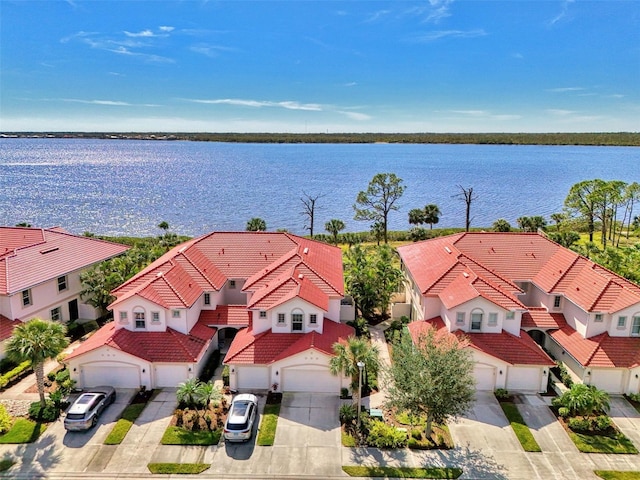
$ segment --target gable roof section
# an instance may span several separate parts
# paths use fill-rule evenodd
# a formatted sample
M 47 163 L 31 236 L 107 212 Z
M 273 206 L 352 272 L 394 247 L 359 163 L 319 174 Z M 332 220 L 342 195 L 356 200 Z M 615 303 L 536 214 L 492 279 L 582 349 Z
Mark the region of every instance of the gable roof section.
M 521 327 L 524 328 L 553 329 L 558 329 L 564 327 L 566 324 L 566 319 L 562 313 L 551 313 L 544 307 L 528 307 L 528 311 L 523 313 L 522 316 Z
M 568 249 L 562 247 L 540 234 L 520 233 L 468 232 L 419 242 L 398 248 L 401 258 L 423 295 L 438 293 L 455 281 L 459 282 L 460 264 L 464 265 L 468 272 L 477 275 L 485 284 L 506 295 L 515 302 L 520 303 L 515 295 L 520 292 L 515 282 L 530 281 L 549 294 L 562 295 L 586 311 L 595 311 L 612 313 L 640 303 L 640 287 Z M 466 296 L 472 295 L 471 285 L 466 287 Z M 475 275 L 469 275 L 469 284 L 475 281 Z M 462 294 L 463 287 L 458 284 L 458 288 Z
M 302 282 L 298 294 L 306 296 L 306 300 L 321 306 L 329 301 L 324 298 L 328 295 L 342 296 L 344 292 L 341 250 L 336 247 L 284 233 L 258 232 L 215 232 L 193 240 L 176 247 L 128 281 L 114 290 L 117 300 L 112 303 L 112 307 L 134 295 L 139 295 L 166 308 L 177 307 L 191 307 L 204 291 L 220 289 L 229 278 L 247 278 L 251 288 L 264 289 L 266 285 L 280 285 L 280 277 L 285 275 L 294 280 L 293 275 L 301 274 L 315 286 L 307 288 Z M 263 296 L 271 292 L 266 291 Z
M 234 326 L 241 327 L 250 325 L 251 313 L 245 305 L 218 305 L 215 310 L 202 310 L 198 322 L 206 325 L 223 326 Z
M 18 320 L 12 320 L 0 314 L 0 342 L 1 342 L 7 339 L 12 335 L 14 327 L 22 323 Z
M 459 338 L 468 339 L 469 347 L 496 358 L 512 365 L 528 365 L 551 366 L 556 365 L 551 359 L 529 336 L 526 332 L 522 331 L 520 338 L 503 330 L 501 333 L 468 333 L 458 330 L 450 334 L 441 317 L 436 317 L 427 321 L 418 321 L 409 323 L 408 328 L 414 342 L 425 332 L 432 328 L 436 330 L 436 337 L 441 336 L 454 335 Z
M 255 335 L 251 329 L 242 329 L 236 335 L 224 360 L 224 364 L 269 364 L 298 354 L 310 349 L 314 349 L 327 355 L 333 356 L 333 344 L 344 340 L 355 333 L 354 329 L 350 326 L 325 319 L 323 326 L 323 333 L 311 332 L 305 334 L 291 333 L 274 333 L 270 330 Z
M 208 342 L 216 332 L 216 328 L 211 328 L 201 324 L 196 324 L 188 336 L 170 328 L 162 332 L 135 332 L 122 328 L 116 330 L 114 322 L 106 324 L 68 356 L 67 360 L 77 357 L 104 346 L 110 347 L 150 362 L 175 362 L 184 363 L 196 361 L 206 347 Z
M 57 277 L 65 275 L 124 253 L 130 247 L 94 238 L 74 235 L 58 229 L 45 229 L 0 227 L 0 294 L 11 295 Z
M 550 333 L 551 337 L 578 362 L 585 367 L 632 368 L 640 365 L 640 337 L 611 337 L 606 332 L 590 338 L 584 338 L 576 331 L 567 326 L 563 328 Z
M 309 279 L 299 272 L 294 271 L 289 275 L 285 275 L 274 281 L 273 285 L 267 284 L 261 289 L 254 293 L 247 308 L 268 310 L 282 304 L 295 298 L 299 298 L 325 311 L 328 311 L 329 305 L 329 297 L 321 290 Z

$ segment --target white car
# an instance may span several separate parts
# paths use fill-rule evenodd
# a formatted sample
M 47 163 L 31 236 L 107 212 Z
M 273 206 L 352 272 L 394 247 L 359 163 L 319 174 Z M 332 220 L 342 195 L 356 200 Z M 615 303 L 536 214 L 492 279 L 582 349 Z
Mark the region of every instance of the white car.
M 67 431 L 80 431 L 89 429 L 97 424 L 98 418 L 105 408 L 116 400 L 116 393 L 115 388 L 108 386 L 96 387 L 89 392 L 81 394 L 68 410 L 64 420 L 64 426 Z
M 228 415 L 224 430 L 224 437 L 226 441 L 234 442 L 235 441 L 246 441 L 250 439 L 252 435 L 254 422 L 257 415 L 258 401 L 257 397 L 252 394 L 239 394 L 233 400 Z

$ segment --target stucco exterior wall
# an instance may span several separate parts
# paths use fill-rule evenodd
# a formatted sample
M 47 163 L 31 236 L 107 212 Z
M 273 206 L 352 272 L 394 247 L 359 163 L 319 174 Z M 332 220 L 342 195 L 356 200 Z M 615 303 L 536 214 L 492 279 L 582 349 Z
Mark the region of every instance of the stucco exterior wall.
M 443 305 L 440 314 L 444 320 L 445 316 L 448 319 L 450 331 L 461 330 L 465 332 L 490 333 L 501 333 L 502 327 L 506 312 L 507 311 L 484 299 L 479 297 L 448 310 Z M 471 330 L 471 317 L 473 313 L 482 313 L 482 320 L 480 330 Z M 458 313 L 465 313 L 465 319 L 463 323 L 457 323 L 457 317 Z M 489 317 L 492 313 L 496 315 L 496 324 L 492 326 L 489 323 Z
M 107 367 L 116 370 L 123 367 L 135 367 L 138 369 L 140 385 L 131 385 L 130 389 L 142 386 L 149 388 L 153 388 L 151 376 L 151 363 L 113 348 L 107 346 L 103 346 L 78 357 L 73 358 L 68 361 L 68 365 L 71 379 L 76 381 L 79 388 L 83 388 L 83 369 L 89 366 Z

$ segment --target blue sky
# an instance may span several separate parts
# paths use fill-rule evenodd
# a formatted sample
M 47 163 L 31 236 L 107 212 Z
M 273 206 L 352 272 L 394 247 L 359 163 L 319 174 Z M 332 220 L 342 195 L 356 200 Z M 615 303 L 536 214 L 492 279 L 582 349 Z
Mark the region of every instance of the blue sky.
M 522 1 L 440 0 L 379 2 L 375 1 L 81 1 L 0 1 L 0 131 L 365 132 L 523 132 L 640 131 L 640 1 Z

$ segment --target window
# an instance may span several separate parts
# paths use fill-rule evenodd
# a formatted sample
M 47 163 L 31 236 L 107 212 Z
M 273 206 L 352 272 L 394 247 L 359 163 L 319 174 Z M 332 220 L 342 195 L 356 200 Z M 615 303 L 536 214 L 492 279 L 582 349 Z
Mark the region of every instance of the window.
M 259 313 L 259 318 L 263 319 L 267 318 L 267 312 L 263 310 L 262 309 Z
M 277 322 L 282 325 L 285 324 L 285 314 L 283 313 L 278 313 L 278 318 Z
M 303 321 L 304 315 L 301 313 L 292 313 L 291 317 L 292 321 L 292 331 L 302 331 L 303 329 Z
M 488 325 L 491 326 L 495 326 L 497 325 L 498 315 L 497 313 L 489 313 L 488 320 Z
M 23 308 L 27 306 L 32 305 L 31 291 L 29 290 L 26 290 L 22 291 L 22 300 Z
M 515 312 L 511 311 L 508 311 L 506 314 L 506 318 L 507 320 L 511 320 L 515 319 Z
M 57 278 L 58 291 L 61 292 L 67 289 L 67 276 L 61 276 Z
M 460 325 L 465 323 L 465 319 L 466 315 L 465 312 L 457 312 L 456 315 L 456 324 Z
M 632 319 L 633 323 L 632 324 L 631 334 L 636 336 L 640 335 L 640 315 L 636 316 L 633 316 Z
M 555 296 L 554 299 L 554 303 L 553 307 L 556 308 L 560 308 L 561 302 L 561 296 Z
M 158 312 L 152 312 L 152 323 L 159 323 L 160 321 L 160 313 Z
M 471 315 L 471 330 L 481 330 L 481 329 L 483 314 L 482 312 L 472 312 Z
M 120 311 L 119 314 L 120 323 L 124 323 L 124 324 L 128 323 L 128 316 L 127 311 Z
M 235 289 L 236 287 L 236 281 L 234 280 L 229 280 L 229 288 L 231 289 Z
M 59 307 L 55 307 L 57 308 L 52 309 L 50 313 L 51 320 L 54 321 L 60 321 L 61 319 L 61 308 Z
M 626 316 L 619 316 L 618 318 L 617 327 L 618 329 L 622 329 L 625 328 L 626 324 Z
M 602 322 L 603 320 L 603 314 L 599 313 L 598 313 L 596 314 L 595 315 L 595 319 L 594 317 L 595 322 Z
M 204 293 L 204 304 L 206 305 L 210 305 L 211 303 L 211 298 L 210 293 Z
M 180 315 L 180 310 L 172 310 L 172 318 L 180 318 L 181 314 Z
M 146 327 L 145 315 L 145 311 L 134 311 L 135 327 L 135 328 L 140 329 L 142 329 Z
M 315 314 L 310 314 L 309 321 L 310 324 L 315 325 L 317 324 L 317 315 Z

